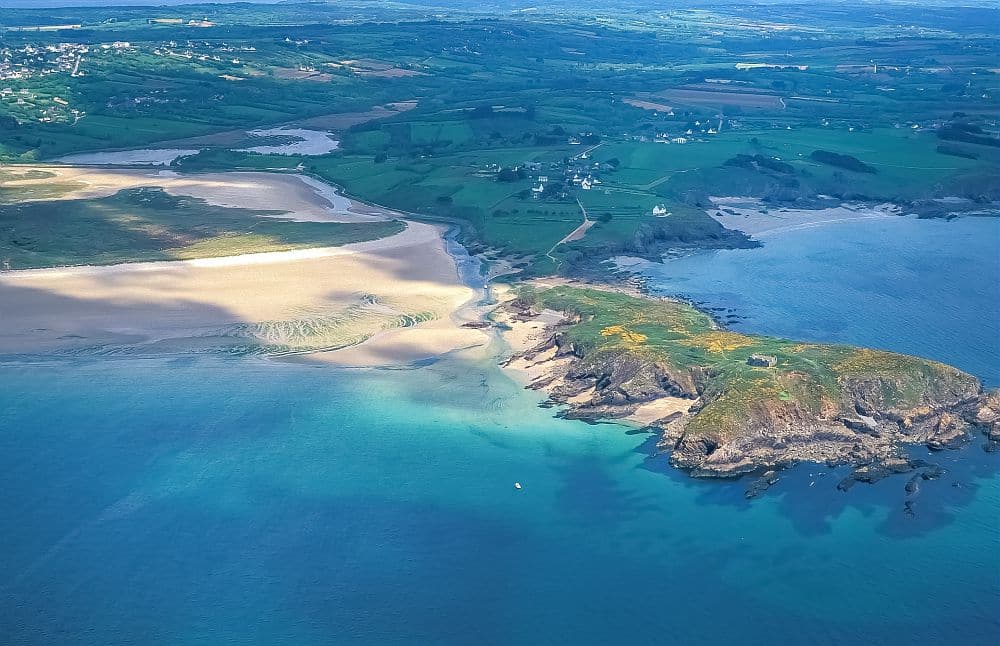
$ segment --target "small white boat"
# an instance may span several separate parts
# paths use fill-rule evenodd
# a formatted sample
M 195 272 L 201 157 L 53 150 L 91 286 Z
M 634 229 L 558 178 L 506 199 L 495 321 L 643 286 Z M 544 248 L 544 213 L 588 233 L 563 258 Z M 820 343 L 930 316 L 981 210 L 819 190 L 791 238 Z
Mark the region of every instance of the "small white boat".
M 522 489 L 522 486 L 520 482 L 515 482 L 514 485 L 515 489 L 519 489 L 518 490 Z

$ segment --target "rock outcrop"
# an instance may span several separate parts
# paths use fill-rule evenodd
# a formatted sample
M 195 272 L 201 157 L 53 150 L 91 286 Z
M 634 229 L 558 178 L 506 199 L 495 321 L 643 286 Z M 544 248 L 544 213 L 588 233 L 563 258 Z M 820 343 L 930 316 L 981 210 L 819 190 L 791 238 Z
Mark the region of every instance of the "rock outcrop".
M 637 346 L 583 347 L 568 331 L 581 320 L 575 312 L 569 318 L 548 326 L 532 346 L 518 348 L 511 360 L 533 365 L 537 373 L 528 386 L 546 391 L 553 402 L 565 404 L 563 417 L 592 420 L 625 418 L 662 399 L 684 402 L 682 406 L 648 424 L 660 433 L 659 449 L 670 454 L 671 463 L 697 477 L 726 477 L 752 473 L 763 474 L 802 461 L 859 467 L 844 488 L 856 481 L 874 481 L 890 473 L 912 471 L 915 465 L 906 457 L 905 446 L 922 444 L 933 450 L 955 449 L 985 434 L 988 449 L 1000 443 L 1000 395 L 984 392 L 978 380 L 957 370 L 906 356 L 920 371 L 871 371 L 851 365 L 836 374 L 836 382 L 823 391 L 816 386 L 812 376 L 789 371 L 780 376 L 780 386 L 791 393 L 765 394 L 730 403 L 737 395 L 726 378 L 701 365 L 679 366 Z M 530 321 L 539 315 L 530 304 L 516 300 L 504 304 L 497 318 L 502 322 Z M 765 490 L 774 474 L 759 481 L 754 491 Z

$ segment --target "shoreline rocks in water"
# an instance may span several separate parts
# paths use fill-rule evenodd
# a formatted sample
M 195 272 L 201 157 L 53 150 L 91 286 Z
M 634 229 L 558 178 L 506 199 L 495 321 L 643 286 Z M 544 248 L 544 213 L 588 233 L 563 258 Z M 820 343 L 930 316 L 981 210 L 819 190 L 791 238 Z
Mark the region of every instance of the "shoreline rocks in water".
M 706 315 L 687 304 L 627 293 L 605 286 L 528 285 L 517 290 L 494 314 L 494 320 L 503 327 L 514 352 L 505 364 L 526 373 L 528 387 L 547 392 L 551 402 L 565 406 L 562 417 L 592 421 L 630 419 L 659 432 L 658 450 L 670 455 L 670 463 L 696 477 L 731 477 L 761 473 L 747 491 L 748 498 L 760 494 L 776 480 L 775 471 L 802 462 L 858 467 L 841 484 L 841 489 L 931 465 L 908 459 L 904 448 L 921 444 L 935 451 L 960 448 L 982 432 L 993 448 L 1000 437 L 1000 394 L 984 392 L 978 379 L 943 364 L 894 353 L 749 336 L 723 330 Z M 777 359 L 775 367 L 759 367 L 746 360 L 763 348 Z

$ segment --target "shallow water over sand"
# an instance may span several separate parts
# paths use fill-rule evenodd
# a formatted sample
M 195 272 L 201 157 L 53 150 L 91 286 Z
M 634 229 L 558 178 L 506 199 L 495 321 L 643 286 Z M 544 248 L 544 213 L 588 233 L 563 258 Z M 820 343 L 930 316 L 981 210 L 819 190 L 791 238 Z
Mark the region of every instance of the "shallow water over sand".
M 175 160 L 181 157 L 197 154 L 200 150 L 194 149 L 139 149 L 135 150 L 113 151 L 75 154 L 62 157 L 55 160 L 61 163 L 80 165 L 166 166 L 170 166 Z
M 248 131 L 248 135 L 264 138 L 274 136 L 294 137 L 297 141 L 274 145 L 263 145 L 240 149 L 240 151 L 253 152 L 263 154 L 280 154 L 323 155 L 338 149 L 339 141 L 335 139 L 327 132 L 297 128 L 281 127 Z

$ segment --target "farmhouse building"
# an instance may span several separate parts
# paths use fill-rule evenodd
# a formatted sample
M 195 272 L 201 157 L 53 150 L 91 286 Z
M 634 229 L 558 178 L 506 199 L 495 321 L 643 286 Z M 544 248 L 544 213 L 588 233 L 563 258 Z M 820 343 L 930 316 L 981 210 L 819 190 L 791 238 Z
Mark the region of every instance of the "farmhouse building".
M 768 368 L 777 366 L 777 358 L 771 355 L 753 354 L 747 360 L 748 365 L 758 367 L 764 367 Z

